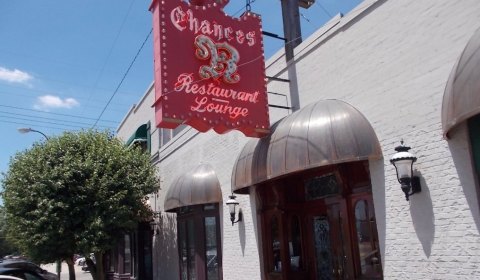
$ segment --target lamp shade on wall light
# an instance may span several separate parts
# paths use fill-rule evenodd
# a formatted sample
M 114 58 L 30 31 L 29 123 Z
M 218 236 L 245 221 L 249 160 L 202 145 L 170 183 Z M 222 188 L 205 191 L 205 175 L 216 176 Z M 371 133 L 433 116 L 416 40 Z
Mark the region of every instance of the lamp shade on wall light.
M 405 194 L 406 200 L 408 201 L 410 196 L 413 194 L 421 191 L 421 189 L 419 177 L 413 175 L 413 165 L 416 161 L 417 157 L 408 151 L 412 148 L 405 146 L 402 139 L 401 145 L 395 148 L 396 153 L 391 157 L 390 161 L 394 166 L 396 170 L 396 174 L 398 181 L 401 185 L 402 190 Z
M 238 217 L 238 218 L 235 222 L 236 212 L 236 208 L 239 204 L 240 203 L 236 200 L 236 196 L 232 194 L 233 195 L 230 195 L 228 200 L 226 201 L 226 205 L 229 207 L 230 219 L 232 223 L 232 226 L 236 223 L 240 222 L 242 219 L 242 214 L 239 210 Z

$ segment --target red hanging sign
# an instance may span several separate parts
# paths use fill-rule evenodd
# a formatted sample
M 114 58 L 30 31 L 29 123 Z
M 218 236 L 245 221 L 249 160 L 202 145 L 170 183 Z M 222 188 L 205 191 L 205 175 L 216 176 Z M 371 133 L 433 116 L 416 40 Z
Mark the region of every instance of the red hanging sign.
M 261 21 L 258 15 L 248 12 L 237 18 L 230 17 L 222 11 L 228 0 L 192 0 L 188 3 L 181 0 L 153 0 L 150 10 L 153 14 L 155 74 L 155 109 L 157 126 L 172 129 L 181 124 L 187 124 L 202 132 L 212 129 L 221 134 L 236 129 L 251 137 L 261 137 L 269 134 L 269 114 L 266 87 Z

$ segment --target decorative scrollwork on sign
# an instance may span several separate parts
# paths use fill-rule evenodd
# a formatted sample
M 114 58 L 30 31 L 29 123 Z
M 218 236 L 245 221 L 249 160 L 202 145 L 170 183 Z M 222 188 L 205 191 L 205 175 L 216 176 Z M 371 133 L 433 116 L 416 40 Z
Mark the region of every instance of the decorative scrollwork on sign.
M 204 35 L 198 35 L 195 40 L 195 45 L 197 48 L 195 53 L 197 58 L 204 60 L 210 59 L 210 64 L 201 66 L 199 70 L 199 74 L 202 79 L 214 78 L 215 81 L 223 77 L 224 82 L 232 84 L 240 81 L 240 76 L 237 72 L 237 64 L 240 58 L 238 51 L 236 49 L 226 42 L 216 43 L 210 38 Z

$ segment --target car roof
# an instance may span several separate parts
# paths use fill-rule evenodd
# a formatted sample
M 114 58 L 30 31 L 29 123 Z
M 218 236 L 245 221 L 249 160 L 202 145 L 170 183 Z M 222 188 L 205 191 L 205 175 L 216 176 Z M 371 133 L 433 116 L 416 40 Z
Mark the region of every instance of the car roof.
M 28 272 L 30 273 L 37 274 L 37 273 L 31 270 L 23 268 L 24 267 L 0 267 L 0 274 L 11 272 L 20 271 Z
M 19 263 L 23 263 L 36 264 L 31 261 L 22 259 L 7 259 L 5 260 L 0 260 L 0 267 L 3 264 Z
M 17 277 L 6 275 L 0 275 L 0 280 L 24 280 L 22 279 Z
M 1 274 L 6 274 L 18 272 L 27 273 L 34 275 L 41 279 L 46 279 L 41 275 L 40 275 L 34 271 L 29 269 L 20 268 L 16 267 L 0 267 L 0 276 L 5 276 Z

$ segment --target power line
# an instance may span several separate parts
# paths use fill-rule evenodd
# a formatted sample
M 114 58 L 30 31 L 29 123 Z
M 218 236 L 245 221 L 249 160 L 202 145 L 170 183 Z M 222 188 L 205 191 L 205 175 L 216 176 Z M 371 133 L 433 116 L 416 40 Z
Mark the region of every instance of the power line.
M 103 76 L 104 71 L 112 53 L 117 41 L 120 36 L 121 31 L 122 31 L 129 14 L 130 14 L 133 5 L 135 1 L 135 0 L 131 1 L 131 2 L 127 12 L 124 17 L 120 27 L 113 42 L 109 49 L 107 57 L 104 62 L 100 71 L 100 72 L 95 81 L 89 96 L 88 97 L 86 106 L 87 105 L 88 106 L 93 93 L 93 90 L 95 90 L 101 77 Z
M 19 122 L 4 120 L 0 120 L 0 123 L 7 123 L 20 125 L 25 126 L 30 126 L 31 124 L 32 123 L 27 123 Z M 41 128 L 53 129 L 58 130 L 63 130 L 61 131 L 68 130 L 70 128 L 71 130 L 71 127 L 62 128 L 58 127 L 54 127 L 42 125 L 36 125 L 36 127 Z
M 0 107 L 8 108 L 26 111 L 31 111 L 40 113 L 45 114 L 56 115 L 70 117 L 84 119 L 95 120 L 99 121 L 98 120 L 97 118 L 92 118 L 76 115 L 65 114 L 59 113 L 48 112 L 39 110 L 24 108 L 13 106 L 5 105 L 1 105 L 0 103 Z M 102 120 L 102 122 L 107 122 L 116 124 L 120 123 L 118 121 L 106 120 Z
M 315 4 L 319 6 L 323 11 L 326 15 L 327 14 L 329 18 L 333 18 L 333 15 L 330 14 L 323 5 L 322 5 L 317 1 L 315 1 Z
M 102 111 L 92 127 L 93 128 L 95 127 L 100 119 L 103 115 L 105 111 L 116 94 L 123 83 L 123 82 L 128 74 L 134 63 L 142 50 L 150 36 L 153 30 L 153 28 L 152 28 L 146 37 L 144 41 L 138 50 L 136 54 L 119 83 L 112 95 L 105 106 L 104 107 Z
M 31 118 L 35 118 L 35 119 L 31 121 L 36 121 L 36 119 L 41 119 L 55 121 L 60 122 L 64 122 L 68 124 L 74 123 L 77 124 L 89 126 L 92 124 L 90 123 L 81 122 L 70 120 L 60 119 L 54 118 L 42 117 L 34 115 L 23 114 L 10 112 L 6 111 L 1 111 L 0 109 L 0 113 L 9 114 L 8 116 L 4 116 L 0 115 L 0 117 L 15 118 L 10 115 L 17 116 Z M 99 127 L 101 127 L 114 129 L 114 127 L 110 126 L 105 126 L 103 125 Z
M 71 124 L 64 124 L 53 122 L 38 120 L 31 119 L 25 118 L 16 117 L 10 116 L 6 116 L 0 115 L 0 118 L 7 118 L 16 120 L 27 121 L 31 122 L 49 124 L 60 125 L 69 127 L 84 128 L 88 128 L 84 126 L 82 126 Z
M 232 16 L 235 16 L 244 10 L 247 11 L 249 11 L 249 6 L 257 0 L 251 0 L 248 2 L 247 3 L 245 7 L 243 7 L 233 14 Z
M 51 91 L 44 90 L 24 87 L 11 85 L 1 85 L 3 86 L 15 89 L 19 89 L 25 92 L 29 92 L 33 93 L 32 94 L 29 93 L 15 93 L 15 96 L 21 96 L 33 98 L 35 98 L 38 96 L 31 95 L 34 93 L 37 93 L 47 95 L 53 95 Z M 85 101 L 88 99 L 85 97 L 81 97 L 73 95 L 74 96 L 68 96 L 64 94 L 54 94 L 57 96 L 63 98 L 70 97 L 74 98 L 79 101 Z M 123 106 L 130 105 L 126 103 L 116 102 L 117 103 L 112 103 L 112 105 L 119 106 Z M 0 91 L 0 94 L 4 94 L 11 95 L 11 91 Z M 102 100 L 97 98 L 95 99 L 90 99 L 90 101 L 100 102 L 104 101 Z M 110 92 L 112 90 L 104 88 L 102 89 L 96 88 L 98 89 L 106 92 Z M 127 94 L 134 94 L 134 92 L 128 92 L 122 91 L 118 93 Z M 89 107 L 95 107 L 91 105 L 90 105 Z M 73 84 L 68 84 L 71 85 L 75 85 Z M 96 107 L 100 107 L 102 106 L 98 106 Z

